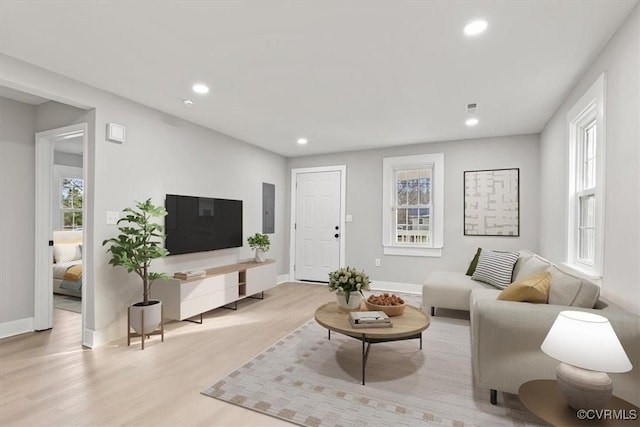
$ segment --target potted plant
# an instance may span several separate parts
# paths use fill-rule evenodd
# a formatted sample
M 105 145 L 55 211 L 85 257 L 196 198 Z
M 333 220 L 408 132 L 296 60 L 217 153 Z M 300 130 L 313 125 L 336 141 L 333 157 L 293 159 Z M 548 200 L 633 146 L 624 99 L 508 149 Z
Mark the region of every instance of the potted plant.
M 343 310 L 349 311 L 358 310 L 362 304 L 363 295 L 362 290 L 369 290 L 370 280 L 366 273 L 355 268 L 347 266 L 329 273 L 329 287 L 330 291 L 336 291 L 336 301 L 339 307 Z
M 162 242 L 165 237 L 162 225 L 151 221 L 152 219 L 164 217 L 167 213 L 163 206 L 154 206 L 150 198 L 143 202 L 135 202 L 135 208 L 127 208 L 123 210 L 127 215 L 117 221 L 120 234 L 114 238 L 104 240 L 102 245 L 111 244 L 107 252 L 111 253 L 110 265 L 125 267 L 129 273 L 134 272 L 141 278 L 143 287 L 142 301 L 134 304 L 130 308 L 130 325 L 139 335 L 154 331 L 161 323 L 161 302 L 150 298 L 150 288 L 154 280 L 168 277 L 165 273 L 150 272 L 149 268 L 152 260 L 166 256 L 169 252 L 162 246 Z M 144 312 L 144 326 L 141 321 L 141 312 Z
M 250 236 L 247 240 L 251 249 L 255 249 L 255 262 L 263 262 L 267 259 L 265 254 L 270 248 L 270 241 L 268 235 L 259 233 L 257 233 L 252 236 Z

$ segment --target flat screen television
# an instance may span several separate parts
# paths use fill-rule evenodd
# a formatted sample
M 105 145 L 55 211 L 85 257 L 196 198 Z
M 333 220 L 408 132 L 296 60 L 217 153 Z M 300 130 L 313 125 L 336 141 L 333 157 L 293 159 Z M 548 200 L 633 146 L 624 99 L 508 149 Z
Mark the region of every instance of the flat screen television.
M 167 213 L 165 220 L 165 229 L 166 235 L 165 248 L 173 255 L 222 249 L 228 248 L 243 247 L 242 200 L 234 200 L 198 197 L 167 194 L 165 202 Z

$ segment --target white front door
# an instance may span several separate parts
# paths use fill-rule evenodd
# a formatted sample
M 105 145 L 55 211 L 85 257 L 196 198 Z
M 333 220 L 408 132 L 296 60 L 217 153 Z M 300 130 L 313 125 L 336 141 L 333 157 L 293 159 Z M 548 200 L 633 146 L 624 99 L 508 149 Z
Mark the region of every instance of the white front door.
M 328 273 L 340 267 L 343 227 L 341 215 L 343 209 L 341 192 L 344 171 L 340 170 L 299 173 L 295 174 L 295 222 L 294 226 L 295 236 L 295 260 L 294 265 L 295 279 L 302 280 L 328 282 Z

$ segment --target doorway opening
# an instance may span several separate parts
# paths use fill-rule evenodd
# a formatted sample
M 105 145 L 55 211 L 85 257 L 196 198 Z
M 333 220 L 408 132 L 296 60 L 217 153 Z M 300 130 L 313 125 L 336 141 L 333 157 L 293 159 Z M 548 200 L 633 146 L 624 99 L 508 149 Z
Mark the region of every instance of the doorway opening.
M 86 286 L 82 286 L 84 281 L 83 266 L 87 255 L 86 235 L 89 231 L 85 223 L 87 217 L 86 188 L 87 177 L 86 160 L 88 124 L 81 123 L 64 127 L 36 133 L 36 175 L 35 274 L 34 326 L 36 330 L 46 330 L 53 327 L 54 310 L 63 310 L 77 313 L 73 318 L 81 317 L 81 337 L 84 336 L 86 313 Z

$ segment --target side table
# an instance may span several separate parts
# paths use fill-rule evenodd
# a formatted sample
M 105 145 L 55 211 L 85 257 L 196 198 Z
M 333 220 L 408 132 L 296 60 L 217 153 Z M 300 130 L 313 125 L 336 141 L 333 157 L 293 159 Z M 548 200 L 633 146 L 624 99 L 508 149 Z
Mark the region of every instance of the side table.
M 587 408 L 577 411 L 568 406 L 566 399 L 560 390 L 555 380 L 534 380 L 525 383 L 520 386 L 518 394 L 520 399 L 526 408 L 539 418 L 555 426 L 638 426 L 640 419 L 640 409 L 634 405 L 620 398 L 613 396 L 607 408 L 598 411 Z

